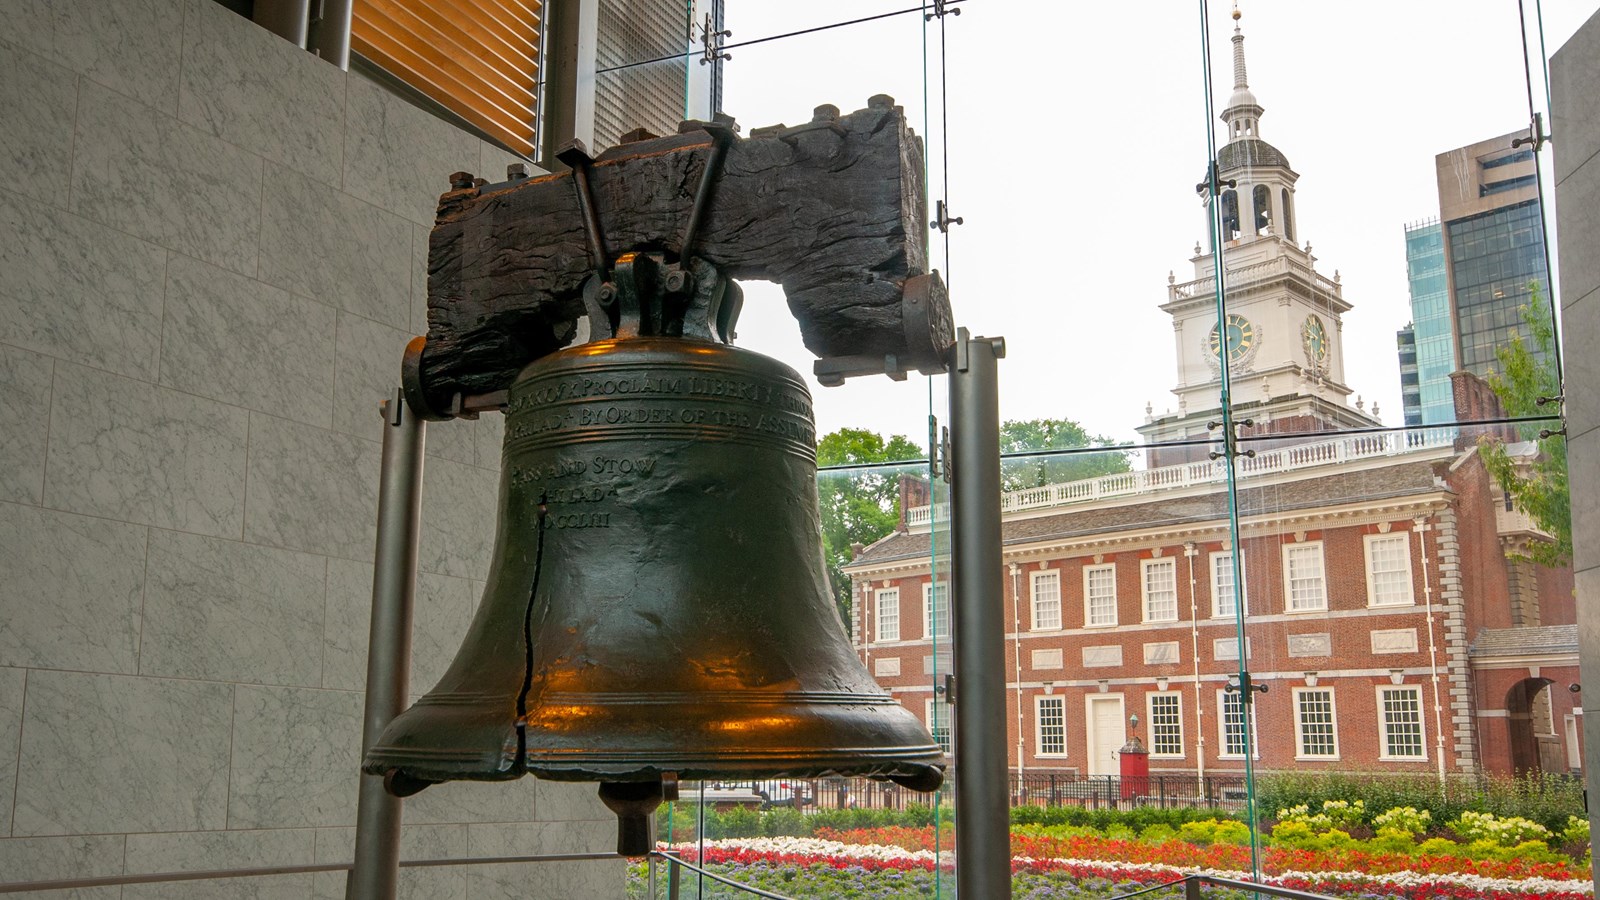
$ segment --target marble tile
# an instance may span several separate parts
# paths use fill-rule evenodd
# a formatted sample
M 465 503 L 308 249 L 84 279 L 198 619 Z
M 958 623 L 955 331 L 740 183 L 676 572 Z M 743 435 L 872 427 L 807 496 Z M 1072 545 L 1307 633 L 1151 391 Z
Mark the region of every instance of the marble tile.
M 24 700 L 25 670 L 13 667 L 0 667 L 0 835 L 9 835 L 11 831 L 12 805 L 9 801 L 14 795 L 16 784 L 16 760 L 20 740 Z M 0 860 L 4 860 L 4 850 L 0 848 Z M 0 865 L 0 871 L 5 871 L 4 865 Z
M 352 74 L 347 80 L 345 130 L 344 191 L 420 224 L 433 225 L 439 196 L 448 189 L 451 172 L 472 170 L 482 163 L 479 139 L 444 122 L 370 81 Z
M 478 443 L 477 435 L 482 417 L 478 420 L 457 419 L 428 423 L 425 445 L 425 453 L 430 458 L 445 459 L 476 466 L 478 457 Z
M 233 830 L 144 834 L 127 835 L 125 872 L 134 874 L 303 865 L 315 862 L 316 829 Z
M 360 762 L 362 695 L 355 692 L 240 685 L 237 692 L 233 747 L 233 771 L 229 790 L 228 828 L 291 828 L 354 825 Z
M 336 311 L 332 307 L 294 295 L 254 279 L 234 274 L 185 256 L 171 256 L 161 354 L 161 384 L 269 414 L 325 426 L 331 422 L 334 384 Z
M 1600 358 L 1588 350 L 1589 342 L 1600 336 L 1600 293 L 1594 293 L 1566 307 L 1562 314 L 1563 326 L 1565 379 L 1574 389 L 1566 392 L 1565 408 L 1569 435 L 1575 437 L 1600 427 Z M 1600 245 L 1600 230 L 1594 233 L 1595 242 Z
M 1600 284 L 1600 263 L 1594 250 L 1600 243 L 1600 182 L 1600 161 L 1595 161 L 1577 170 L 1557 188 L 1556 214 L 1558 241 L 1560 293 L 1564 308 L 1570 309 L 1573 304 L 1589 297 Z
M 0 881 L 31 882 L 77 878 L 108 877 L 121 874 L 125 838 L 121 835 L 81 835 L 60 837 L 0 839 Z M 5 896 L 45 900 L 119 900 L 119 887 L 109 886 L 99 888 L 44 892 L 27 892 Z
M 536 882 L 545 896 L 568 898 L 610 898 L 622 895 L 625 876 L 625 864 L 620 858 L 595 861 L 552 862 L 532 864 L 475 866 L 468 870 L 468 897 L 472 900 L 518 900 L 527 896 L 527 885 Z M 493 826 L 473 825 L 468 828 L 468 850 L 474 856 L 497 856 L 599 852 L 611 852 L 615 846 L 615 824 L 606 822 L 587 823 L 543 823 Z
M 477 597 L 472 581 L 423 572 L 418 579 L 413 617 L 412 658 L 408 683 L 410 695 L 417 696 L 431 690 L 455 657 L 474 612 Z M 324 660 L 323 687 L 347 690 L 364 690 L 371 614 L 372 569 L 369 563 L 330 559 L 326 623 L 322 640 Z
M 405 818 L 408 823 L 423 824 L 465 824 L 530 822 L 535 818 L 538 781 L 531 777 L 524 777 L 515 781 L 499 782 L 450 782 L 433 786 L 406 800 Z
M 327 564 L 327 592 L 322 641 L 323 665 L 322 688 L 359 691 L 364 690 L 370 627 L 373 578 L 372 562 L 337 559 L 328 559 Z
M 1549 60 L 1552 117 L 1549 130 L 1559 138 L 1554 142 L 1555 180 L 1559 184 L 1600 150 L 1600 119 L 1591 113 L 1594 98 L 1600 95 L 1600 28 L 1580 28 Z
M 380 445 L 358 438 L 252 413 L 245 534 L 248 541 L 349 559 L 372 559 L 377 511 L 377 485 L 380 468 Z
M 74 72 L 25 50 L 21 45 L 0 41 L 0 121 L 8 124 L 0 133 L 0 187 L 48 204 L 63 205 L 65 200 L 60 187 L 69 175 L 72 158 L 73 121 L 77 104 L 78 78 Z
M 58 362 L 52 403 L 45 502 L 52 508 L 195 533 L 237 538 L 242 534 L 248 414 L 245 410 L 98 370 Z
M 323 612 L 325 595 L 325 557 L 168 531 L 151 531 L 140 660 L 140 674 L 219 681 L 317 686 L 321 681 Z
M 27 44 L 35 51 L 96 82 L 96 92 L 110 91 L 170 113 L 176 108 L 183 16 L 183 0 L 119 0 L 113 4 L 97 0 L 0 0 L 0 19 L 27 36 Z
M 123 888 L 122 900 L 305 900 L 314 890 L 314 874 L 307 873 L 204 880 L 200 881 L 132 885 Z
M 52 380 L 52 363 L 49 358 L 0 343 L 0 499 L 37 505 L 42 501 Z
M 402 861 L 411 860 L 466 858 L 467 828 L 461 825 L 440 826 L 407 824 L 402 829 L 400 855 Z M 397 896 L 403 900 L 464 900 L 466 888 L 465 867 L 406 867 L 401 869 Z M 349 862 L 353 857 L 355 834 L 353 829 L 318 829 L 317 863 Z M 345 900 L 345 873 L 324 873 L 318 875 L 314 900 Z
M 210 134 L 296 170 L 326 185 L 338 186 L 341 175 L 343 109 L 345 72 L 210 0 L 189 0 L 185 21 L 178 117 Z
M 595 785 L 586 783 L 570 783 L 550 781 L 537 781 L 535 808 L 538 820 L 543 822 L 566 821 L 601 821 L 615 824 L 615 817 L 599 799 Z
M 268 164 L 262 209 L 260 277 L 269 283 L 349 312 L 402 329 L 410 326 L 410 280 L 412 225 L 399 216 L 277 165 Z
M 1574 590 L 1579 649 L 1580 672 L 1600 672 L 1600 568 L 1591 568 L 1574 573 Z M 1588 701 L 1599 707 L 1600 702 Z
M 413 224 L 411 268 L 410 319 L 412 333 L 418 335 L 426 335 L 428 331 L 427 302 L 428 257 L 429 237 L 432 225 Z
M 136 670 L 148 528 L 10 503 L 0 504 L 0 604 L 0 665 L 132 674 Z
M 1600 533 L 1600 430 L 1592 429 L 1582 434 L 1571 437 L 1568 442 L 1569 479 L 1574 546 L 1572 564 L 1574 571 L 1582 571 L 1600 566 L 1600 540 L 1594 540 Z
M 224 827 L 227 810 L 233 690 L 232 686 L 175 680 L 45 671 L 29 672 L 13 833 L 22 836 L 131 832 L 215 830 Z M 115 748 L 116 765 L 106 765 L 108 748 Z
M 175 251 L 246 275 L 256 274 L 263 164 L 260 158 L 169 116 L 108 93 L 84 90 L 80 97 L 71 185 L 71 209 L 75 213 Z
M 167 254 L 162 248 L 57 209 L 0 191 L 0 336 L 9 344 L 148 380 L 155 378 L 161 331 L 163 287 Z
M 496 524 L 497 480 L 494 475 L 477 468 L 437 458 L 428 465 L 424 481 L 419 566 L 424 571 L 470 578 L 482 578 L 487 574 Z
M 408 332 L 345 313 L 339 313 L 336 345 L 335 397 L 333 419 L 335 430 L 381 442 L 385 425 L 378 407 L 382 401 L 393 397 L 400 382 L 402 353 L 411 337 Z M 429 423 L 430 438 L 435 425 Z

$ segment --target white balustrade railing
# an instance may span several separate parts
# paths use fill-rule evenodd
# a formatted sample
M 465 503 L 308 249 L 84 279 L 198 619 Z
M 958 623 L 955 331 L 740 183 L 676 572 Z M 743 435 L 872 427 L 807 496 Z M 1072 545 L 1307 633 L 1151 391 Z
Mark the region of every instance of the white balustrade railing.
M 1324 466 L 1330 466 L 1452 446 L 1458 431 L 1449 426 L 1374 434 L 1362 434 L 1259 451 L 1255 456 L 1238 458 L 1238 474 L 1242 477 L 1257 477 Z M 1223 460 L 1207 460 L 1024 489 L 1002 494 L 1002 514 L 1221 483 L 1227 475 Z M 948 503 L 905 510 L 908 527 L 928 526 L 935 521 L 948 521 Z
M 1280 258 L 1237 268 L 1226 272 L 1226 284 L 1231 289 L 1238 289 L 1288 273 L 1292 269 L 1303 279 L 1313 283 L 1318 292 L 1336 297 L 1342 295 L 1342 285 L 1314 271 L 1311 267 L 1289 257 Z M 1169 286 L 1169 296 L 1171 300 L 1188 299 L 1213 293 L 1215 289 L 1215 276 L 1206 276 L 1195 280 Z

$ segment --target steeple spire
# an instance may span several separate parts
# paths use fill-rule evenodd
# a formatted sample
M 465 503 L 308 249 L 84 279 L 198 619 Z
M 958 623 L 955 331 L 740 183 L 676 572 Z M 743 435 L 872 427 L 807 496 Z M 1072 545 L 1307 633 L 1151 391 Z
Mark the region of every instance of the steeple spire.
M 1241 15 L 1236 3 L 1232 12 L 1232 17 L 1235 21 L 1235 29 L 1232 37 L 1233 51 L 1234 91 L 1248 90 L 1245 58 L 1243 44 L 1244 40 L 1239 22 Z
M 1221 119 L 1228 124 L 1228 138 L 1230 142 L 1259 136 L 1259 118 L 1264 111 L 1249 88 L 1244 51 L 1244 38 L 1239 22 L 1242 14 L 1236 4 L 1231 12 L 1236 26 L 1232 36 L 1233 56 L 1234 89 L 1227 106 L 1221 114 Z

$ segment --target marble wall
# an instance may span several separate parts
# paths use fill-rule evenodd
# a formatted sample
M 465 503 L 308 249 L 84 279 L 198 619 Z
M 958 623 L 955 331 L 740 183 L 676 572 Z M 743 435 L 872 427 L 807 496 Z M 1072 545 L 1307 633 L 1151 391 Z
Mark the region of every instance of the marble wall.
M 1593 16 L 1551 59 L 1552 122 L 1562 336 L 1572 512 L 1577 623 L 1579 630 L 1586 765 L 1590 795 L 1600 796 L 1600 360 L 1588 342 L 1600 332 L 1600 172 L 1600 42 L 1600 16 Z M 1600 842 L 1600 804 L 1590 804 L 1592 835 Z
M 425 323 L 425 249 L 437 197 L 457 169 L 498 177 L 514 157 L 417 109 L 357 75 L 346 75 L 207 0 L 0 0 L 0 220 L 0 882 L 337 861 L 351 857 L 381 433 L 378 405 L 396 385 L 401 348 Z M 412 690 L 427 690 L 454 653 L 483 587 L 492 537 L 500 419 L 430 426 Z M 526 781 L 510 786 L 440 785 L 406 802 L 405 856 L 422 859 L 610 849 L 615 825 L 588 787 Z M 404 895 L 424 898 L 617 897 L 623 868 L 609 862 L 408 870 Z M 342 875 L 290 876 L 76 891 L 90 898 L 342 897 Z

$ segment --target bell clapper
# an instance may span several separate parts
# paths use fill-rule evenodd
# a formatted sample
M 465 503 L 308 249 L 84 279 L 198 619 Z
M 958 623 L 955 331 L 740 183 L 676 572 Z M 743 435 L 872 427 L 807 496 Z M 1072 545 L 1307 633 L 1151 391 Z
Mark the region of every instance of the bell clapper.
M 675 773 L 669 773 L 660 780 L 645 782 L 602 782 L 599 786 L 599 797 L 606 806 L 618 816 L 618 854 L 627 857 L 640 857 L 649 855 L 654 849 L 651 818 L 664 799 L 669 783 L 672 794 L 676 796 L 677 780 Z

